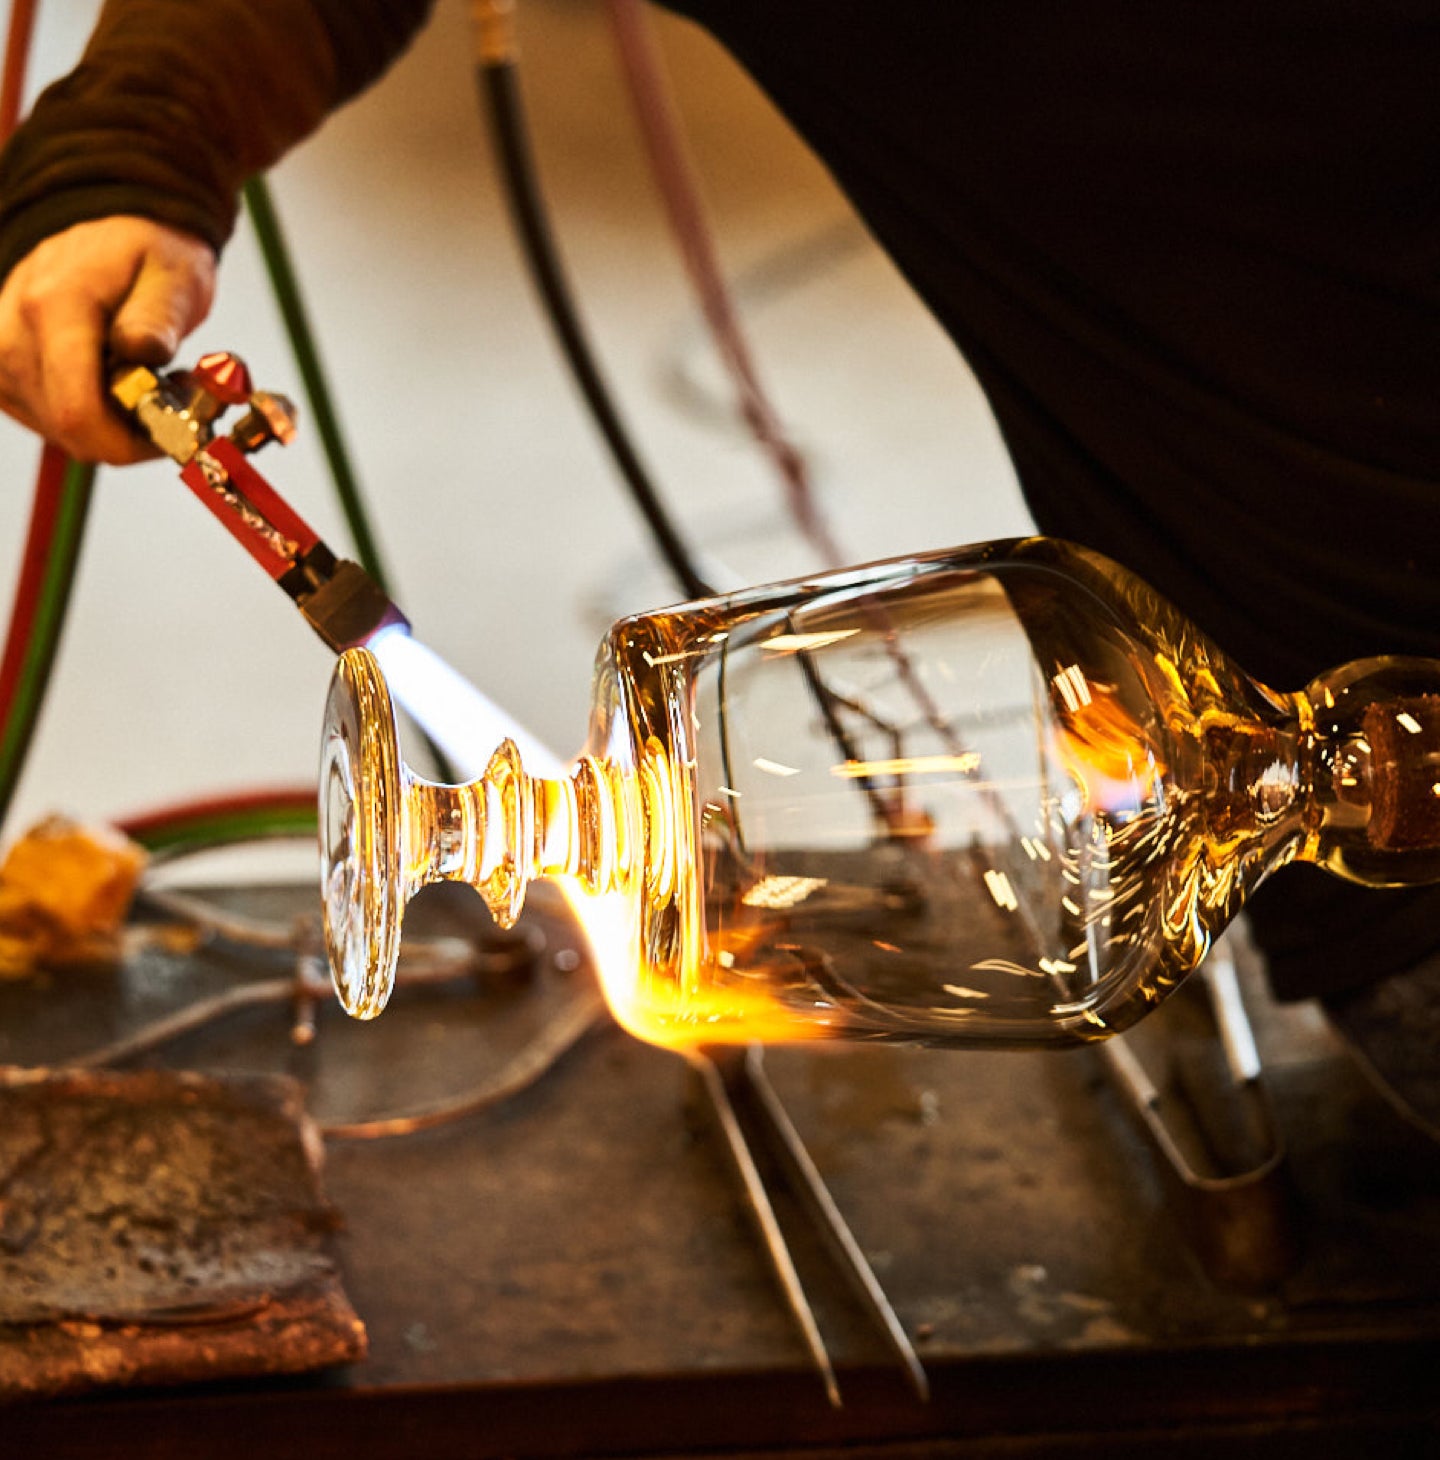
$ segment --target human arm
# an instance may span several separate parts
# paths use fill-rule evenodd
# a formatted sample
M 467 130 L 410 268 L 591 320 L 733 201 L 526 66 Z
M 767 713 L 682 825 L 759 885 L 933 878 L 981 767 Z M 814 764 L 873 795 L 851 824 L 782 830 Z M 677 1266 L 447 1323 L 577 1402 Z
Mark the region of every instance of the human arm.
M 318 126 L 327 114 L 376 78 L 424 22 L 432 0 L 157 0 L 108 0 L 79 67 L 45 92 L 0 159 L 0 407 L 82 458 L 124 462 L 139 454 L 103 404 L 105 356 L 162 363 L 209 309 L 216 256 L 233 228 L 240 186 Z

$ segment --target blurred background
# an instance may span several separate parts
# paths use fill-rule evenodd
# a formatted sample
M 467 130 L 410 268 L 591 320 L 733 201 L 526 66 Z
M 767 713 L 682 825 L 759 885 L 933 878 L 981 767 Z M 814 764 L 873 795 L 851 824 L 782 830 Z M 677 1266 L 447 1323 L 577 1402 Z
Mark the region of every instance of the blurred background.
M 611 618 L 677 598 L 566 375 L 509 228 L 476 98 L 465 0 L 440 0 L 432 25 L 394 71 L 276 170 L 271 183 L 388 569 L 417 633 L 563 755 L 584 736 L 593 647 Z M 830 179 L 728 57 L 696 28 L 651 12 L 730 276 L 769 393 L 810 462 L 824 507 L 853 561 L 1025 532 L 1028 522 L 992 418 L 968 370 L 858 224 Z M 8 831 L 57 809 L 88 819 L 122 816 L 183 798 L 313 780 L 330 657 L 294 610 L 162 464 L 102 473 L 60 659 Z M 522 0 L 521 75 L 542 180 L 587 326 L 654 477 L 712 570 L 749 583 L 809 571 L 817 562 L 786 522 L 775 472 L 738 423 L 724 377 L 705 338 L 648 171 L 603 11 L 589 0 Z M 301 398 L 298 378 L 248 223 L 243 219 L 223 261 L 218 305 L 179 360 L 227 348 L 248 360 L 257 385 Z M 317 443 L 303 421 L 297 443 L 262 454 L 260 467 L 339 552 L 351 551 Z M 39 443 L 0 419 L 0 593 L 8 613 Z M 75 64 L 99 2 L 41 6 L 30 91 Z

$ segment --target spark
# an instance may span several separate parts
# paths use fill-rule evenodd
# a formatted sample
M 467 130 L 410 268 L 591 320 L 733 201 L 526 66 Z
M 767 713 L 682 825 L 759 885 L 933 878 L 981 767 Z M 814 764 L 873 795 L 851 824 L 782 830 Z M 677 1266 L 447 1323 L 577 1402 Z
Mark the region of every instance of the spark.
M 943 984 L 944 991 L 960 998 L 979 999 L 986 999 L 990 997 L 988 992 L 957 984 Z
M 776 762 L 764 757 L 756 757 L 752 763 L 755 767 L 763 772 L 780 777 L 787 777 L 800 774 L 800 768 L 786 765 Z
M 1418 721 L 1406 711 L 1402 711 L 1396 714 L 1396 723 L 1411 734 L 1422 734 L 1422 728 Z

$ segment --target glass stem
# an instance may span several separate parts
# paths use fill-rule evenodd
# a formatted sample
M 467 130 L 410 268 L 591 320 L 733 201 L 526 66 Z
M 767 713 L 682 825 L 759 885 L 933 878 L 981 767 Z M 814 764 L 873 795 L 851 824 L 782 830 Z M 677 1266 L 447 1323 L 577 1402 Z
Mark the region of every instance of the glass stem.
M 477 888 L 499 927 L 512 927 L 520 915 L 529 881 L 544 876 L 573 876 L 591 893 L 611 888 L 628 861 L 625 812 L 615 783 L 604 765 L 587 755 L 578 759 L 564 778 L 550 779 L 529 776 L 513 741 L 504 741 L 478 779 L 460 786 L 445 786 L 411 776 L 407 784 L 405 834 L 411 892 L 439 880 L 461 880 Z

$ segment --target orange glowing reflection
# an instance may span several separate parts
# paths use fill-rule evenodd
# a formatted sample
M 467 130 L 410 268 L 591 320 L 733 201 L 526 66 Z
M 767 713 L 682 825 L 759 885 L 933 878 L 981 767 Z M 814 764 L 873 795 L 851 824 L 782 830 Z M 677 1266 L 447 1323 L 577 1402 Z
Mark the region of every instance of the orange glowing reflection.
M 1084 791 L 1088 803 L 1093 809 L 1116 811 L 1131 809 L 1150 795 L 1167 770 L 1155 752 L 1155 746 L 1128 711 L 1104 685 L 1089 684 L 1086 699 L 1067 697 L 1066 712 L 1053 731 L 1054 741 L 1060 759 Z

